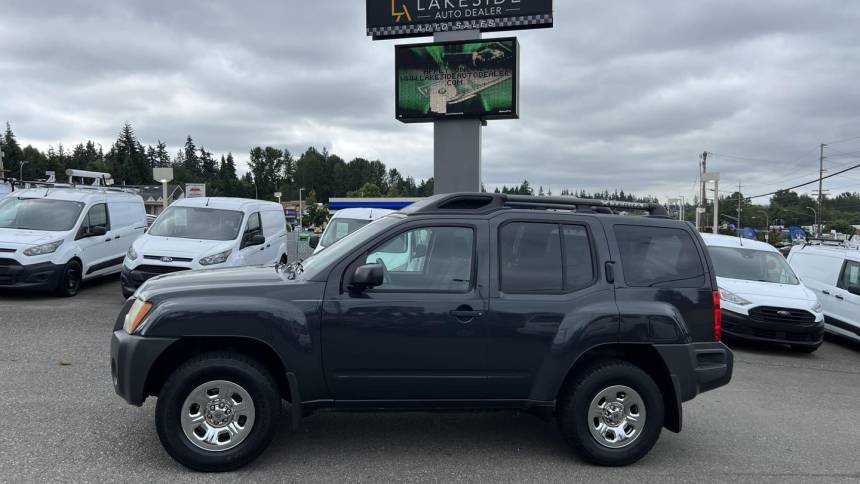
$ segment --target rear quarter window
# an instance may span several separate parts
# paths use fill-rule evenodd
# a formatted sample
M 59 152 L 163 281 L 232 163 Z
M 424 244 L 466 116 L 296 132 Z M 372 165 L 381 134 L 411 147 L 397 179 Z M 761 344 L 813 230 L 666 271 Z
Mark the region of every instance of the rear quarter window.
M 686 230 L 663 227 L 648 226 L 616 225 L 614 230 L 620 252 L 623 274 L 627 285 L 637 287 L 686 287 L 695 288 L 702 287 L 706 282 L 704 266 L 699 252 L 690 234 Z

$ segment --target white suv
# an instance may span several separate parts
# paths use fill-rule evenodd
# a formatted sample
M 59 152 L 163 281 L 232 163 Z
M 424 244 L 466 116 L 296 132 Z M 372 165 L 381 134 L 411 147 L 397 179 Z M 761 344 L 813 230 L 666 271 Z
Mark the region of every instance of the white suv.
M 281 263 L 287 263 L 286 220 L 283 208 L 278 203 L 235 198 L 190 198 L 177 201 L 160 215 L 146 233 L 128 250 L 122 270 L 122 292 L 125 297 L 131 296 L 137 288 L 150 278 L 160 275 L 189 270 Z
M 79 290 L 81 281 L 119 272 L 125 255 L 135 239 L 145 232 L 146 218 L 143 199 L 137 194 L 117 189 L 101 187 L 47 186 L 40 188 L 32 188 L 13 192 L 0 199 L 0 289 L 50 289 L 62 296 L 74 296 Z
M 788 262 L 805 284 L 816 293 L 823 306 L 825 316 L 826 328 L 829 332 L 860 341 L 860 248 L 844 246 L 812 245 L 800 245 L 792 248 L 788 258 Z
M 762 242 L 721 235 L 702 234 L 713 263 L 721 296 L 723 334 L 729 337 L 766 342 L 789 344 L 797 352 L 813 352 L 822 344 L 824 331 L 824 314 L 814 292 L 803 285 L 785 259 L 773 246 Z

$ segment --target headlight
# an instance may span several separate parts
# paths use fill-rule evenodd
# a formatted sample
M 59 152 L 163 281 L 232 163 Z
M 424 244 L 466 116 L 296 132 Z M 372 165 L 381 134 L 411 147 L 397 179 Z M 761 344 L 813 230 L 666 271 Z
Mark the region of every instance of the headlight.
M 126 256 L 130 261 L 134 261 L 138 258 L 138 254 L 136 252 L 133 247 L 129 247 Z
M 738 305 L 745 306 L 753 303 L 725 289 L 721 288 L 719 290 L 720 292 L 721 300 L 729 302 Z
M 59 240 L 54 242 L 53 242 L 29 248 L 23 251 L 24 255 L 29 256 L 35 256 L 49 254 L 54 253 L 62 244 L 64 240 Z
M 205 266 L 214 265 L 224 263 L 232 253 L 232 249 L 229 250 L 200 259 L 199 264 Z
M 818 302 L 812 307 L 813 312 L 818 313 L 822 312 L 823 308 L 820 302 Z
M 132 334 L 139 329 L 141 324 L 152 308 L 152 304 L 136 298 L 135 301 L 126 315 L 124 321 L 123 329 L 129 334 Z

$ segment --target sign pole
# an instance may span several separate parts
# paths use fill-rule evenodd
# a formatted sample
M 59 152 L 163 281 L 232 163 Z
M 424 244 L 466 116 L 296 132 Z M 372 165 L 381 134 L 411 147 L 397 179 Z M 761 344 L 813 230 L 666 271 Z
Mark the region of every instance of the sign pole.
M 462 119 L 434 121 L 434 194 L 461 192 L 479 192 L 481 188 L 481 178 L 482 128 L 484 121 L 479 119 Z M 472 40 L 481 40 L 481 32 L 477 30 L 438 32 L 434 34 L 434 42 Z

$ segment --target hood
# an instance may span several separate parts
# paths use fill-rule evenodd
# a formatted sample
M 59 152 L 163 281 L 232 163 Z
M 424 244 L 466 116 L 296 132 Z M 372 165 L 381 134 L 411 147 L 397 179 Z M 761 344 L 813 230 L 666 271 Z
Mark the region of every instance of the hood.
M 759 305 L 768 304 L 792 307 L 791 301 L 814 304 L 817 300 L 816 295 L 802 284 L 793 285 L 742 280 L 717 277 L 718 286 Z
M 146 255 L 159 256 L 182 256 L 196 259 L 222 252 L 232 247 L 236 241 L 219 241 L 196 239 L 188 239 L 145 235 L 137 240 L 134 245 L 135 251 L 142 256 Z
M 167 293 L 201 289 L 211 289 L 235 287 L 245 290 L 275 284 L 299 283 L 303 281 L 301 277 L 291 280 L 286 272 L 272 265 L 268 266 L 248 266 L 228 268 L 185 271 L 160 276 L 150 279 L 142 285 L 138 292 L 144 299 Z
M 0 228 L 0 245 L 6 246 L 19 247 L 38 245 L 55 241 L 64 238 L 67 232 L 61 232 L 47 231 Z

